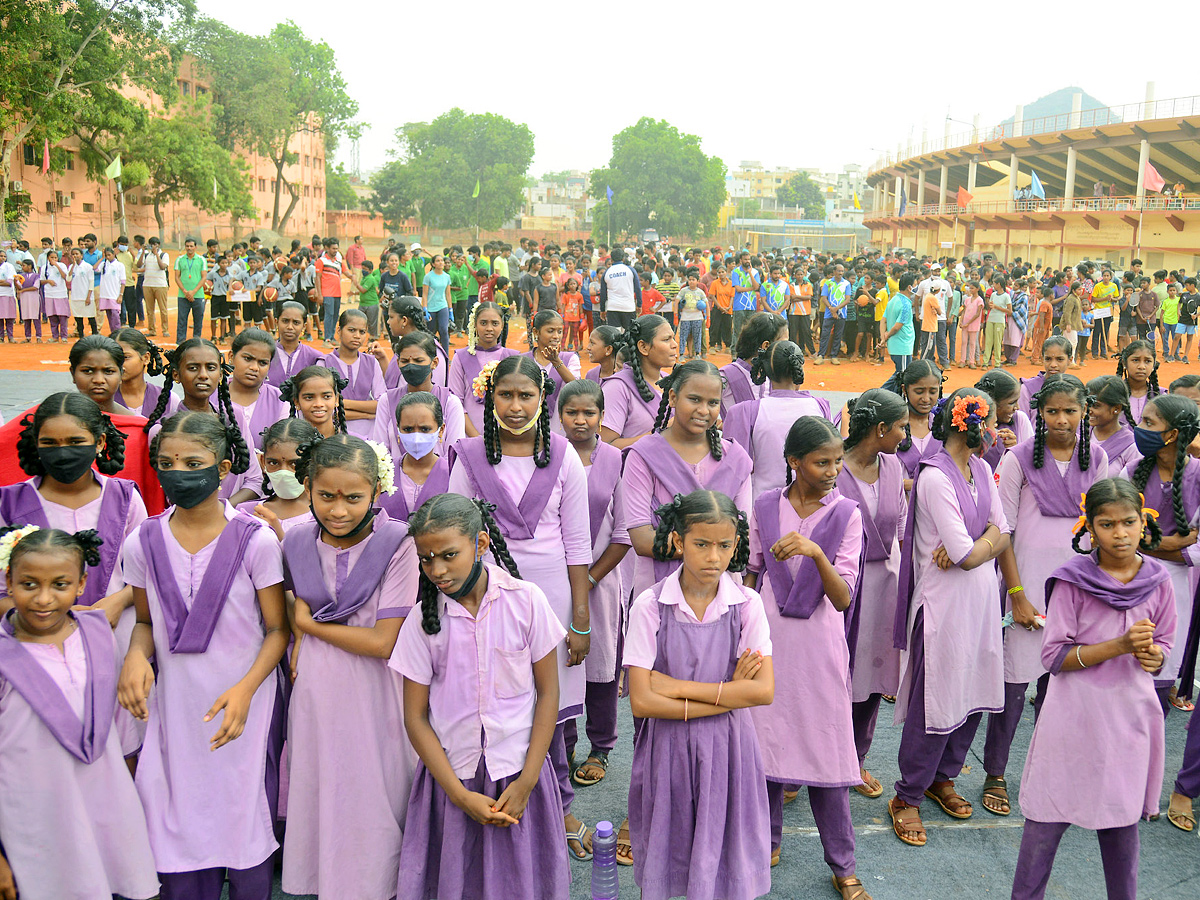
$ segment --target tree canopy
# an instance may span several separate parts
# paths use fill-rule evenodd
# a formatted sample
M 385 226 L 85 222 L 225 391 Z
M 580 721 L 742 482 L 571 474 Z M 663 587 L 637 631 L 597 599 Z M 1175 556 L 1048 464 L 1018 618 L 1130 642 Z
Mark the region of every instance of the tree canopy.
M 215 122 L 216 134 L 227 149 L 243 146 L 269 157 L 277 168 L 271 230 L 282 232 L 301 197 L 300 186 L 286 179 L 285 168 L 299 161 L 289 145 L 297 134 L 319 130 L 324 134 L 326 155 L 333 150 L 340 135 L 353 135 L 358 131 L 352 121 L 359 108 L 350 96 L 332 50 L 325 42 L 311 42 L 297 25 L 289 21 L 279 24 L 265 38 L 238 33 L 218 21 L 206 20 L 187 30 L 187 47 L 199 57 L 204 71 L 211 77 L 221 111 Z M 284 190 L 288 195 L 287 207 L 281 211 Z
M 0 108 L 6 121 L 0 140 L 0 213 L 8 196 L 13 150 L 24 142 L 55 144 L 75 132 L 75 124 L 87 116 L 89 108 L 102 107 L 114 109 L 130 103 L 118 93 L 128 83 L 164 97 L 173 97 L 177 50 L 161 37 L 174 27 L 189 21 L 195 13 L 194 0 L 74 0 L 66 5 L 56 0 L 20 0 L 4 4 L 4 49 L 0 56 Z
M 776 201 L 785 205 L 803 207 L 808 218 L 825 218 L 825 202 L 820 188 L 807 173 L 800 172 L 794 175 L 783 185 L 775 190 Z
M 326 208 L 337 210 L 345 209 L 356 210 L 362 206 L 358 196 L 353 189 L 348 175 L 341 164 L 334 166 L 330 164 L 327 157 L 325 167 Z
M 527 126 L 494 114 L 469 114 L 455 107 L 429 123 L 408 123 L 396 131 L 397 158 L 383 167 L 372 180 L 374 195 L 369 205 L 393 226 L 418 212 L 424 225 L 436 227 L 467 227 L 497 228 L 520 209 L 526 177 L 534 152 L 534 136 Z M 478 184 L 478 197 L 472 197 Z
M 606 188 L 612 189 L 612 227 L 614 232 L 634 232 L 653 226 L 661 234 L 705 235 L 715 229 L 719 210 L 726 196 L 724 163 L 718 158 L 706 156 L 701 149 L 699 137 L 680 132 L 666 121 L 645 117 L 613 137 L 613 150 L 608 166 L 591 172 L 590 194 L 598 198 L 606 198 Z M 608 220 L 601 209 L 595 215 L 595 228 L 604 232 Z

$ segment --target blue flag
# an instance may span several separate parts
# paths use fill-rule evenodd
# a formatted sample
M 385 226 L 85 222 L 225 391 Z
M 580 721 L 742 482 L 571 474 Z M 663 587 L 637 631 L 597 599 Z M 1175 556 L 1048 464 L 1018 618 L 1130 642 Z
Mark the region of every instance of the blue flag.
M 899 217 L 904 215 L 908 204 L 905 187 L 902 185 L 901 189 L 899 211 Z
M 608 203 L 611 207 L 613 200 L 613 192 L 610 186 L 606 186 L 606 192 Z
M 1044 188 L 1040 180 L 1035 171 L 1031 169 L 1031 181 L 1030 192 L 1033 197 L 1044 200 L 1046 199 Z

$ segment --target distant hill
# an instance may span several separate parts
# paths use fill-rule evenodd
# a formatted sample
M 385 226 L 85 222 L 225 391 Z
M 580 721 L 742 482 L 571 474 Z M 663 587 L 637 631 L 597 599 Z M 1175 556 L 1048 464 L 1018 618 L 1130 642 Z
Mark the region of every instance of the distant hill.
M 1122 121 L 1117 115 L 1104 115 L 1099 122 L 1093 121 L 1094 117 L 1087 115 L 1087 111 L 1105 107 L 1105 103 L 1077 87 L 1064 87 L 1024 106 L 1023 115 L 1024 120 L 1061 116 L 1065 118 L 1070 114 L 1072 107 L 1072 96 L 1078 92 L 1082 92 L 1082 125 L 1103 124 Z M 1015 119 L 1011 116 L 999 124 L 1008 126 Z M 1065 127 L 1065 121 L 1061 127 Z

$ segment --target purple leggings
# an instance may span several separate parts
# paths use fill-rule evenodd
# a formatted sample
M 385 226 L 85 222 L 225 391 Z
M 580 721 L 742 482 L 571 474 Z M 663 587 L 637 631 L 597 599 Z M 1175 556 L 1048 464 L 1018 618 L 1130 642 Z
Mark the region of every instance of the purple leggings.
M 844 878 L 854 874 L 856 865 L 855 852 L 855 836 L 849 805 L 849 793 L 847 788 L 828 788 L 807 786 L 810 807 L 822 841 L 825 861 L 837 877 Z M 783 792 L 797 786 L 767 780 L 767 792 L 770 818 L 772 851 L 780 848 L 782 837 Z
M 1062 837 L 1069 827 L 1068 823 L 1045 823 L 1026 819 L 1014 879 L 1011 900 L 1040 900 L 1044 897 L 1056 853 Z M 1136 900 L 1140 841 L 1137 822 L 1129 826 L 1098 830 L 1097 834 L 1104 873 L 1108 900 Z
M 0 319 L 0 335 L 10 340 L 14 337 L 14 327 L 15 319 L 9 318 Z
M 852 703 L 852 717 L 856 749 L 860 768 L 865 768 L 865 761 L 873 741 L 881 698 L 881 694 L 876 693 L 869 696 L 866 700 Z
M 1006 770 L 1014 737 L 1025 708 L 1027 683 L 1014 684 L 1005 682 L 1005 707 L 1003 712 L 989 714 L 985 740 L 984 761 L 985 774 L 1002 777 Z M 1050 676 L 1047 672 L 1038 679 L 1034 710 L 1035 723 Z
M 121 311 L 118 309 L 109 309 L 104 311 L 106 314 L 109 327 L 110 335 L 121 328 Z
M 1174 787 L 1176 792 L 1193 799 L 1200 797 L 1200 724 L 1200 715 L 1193 713 L 1187 729 L 1187 734 L 1182 763 Z
M 574 787 L 570 778 L 570 770 L 564 735 L 565 723 L 559 723 L 556 727 L 549 748 L 549 759 L 558 783 L 561 797 L 564 816 L 570 813 L 574 797 Z
M 24 319 L 24 326 L 25 336 L 28 340 L 31 336 L 31 327 L 36 330 L 36 335 L 39 340 L 42 336 L 41 320 L 37 318 L 33 319 Z
M 49 319 L 51 338 L 66 340 L 68 331 L 68 327 L 69 317 L 61 315 L 50 315 Z
M 927 733 L 925 714 L 925 665 L 923 631 L 923 608 L 917 612 L 910 639 L 911 659 L 914 675 L 899 751 L 899 767 L 901 775 L 895 786 L 897 796 L 908 805 L 919 806 L 927 789 L 935 782 L 952 780 L 959 775 L 982 717 L 982 712 L 968 715 L 963 724 L 948 734 Z

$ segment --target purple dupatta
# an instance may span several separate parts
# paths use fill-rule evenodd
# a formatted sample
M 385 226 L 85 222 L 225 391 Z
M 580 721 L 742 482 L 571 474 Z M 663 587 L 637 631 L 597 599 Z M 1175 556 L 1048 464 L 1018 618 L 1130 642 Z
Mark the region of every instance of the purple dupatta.
M 398 489 L 392 494 L 380 497 L 376 502 L 391 518 L 404 522 L 408 521 L 412 514 L 431 498 L 448 491 L 450 464 L 448 458 L 442 456 L 434 465 L 426 481 L 419 489 L 412 508 L 409 507 L 403 492 Z M 396 464 L 397 472 L 401 470 L 403 455 Z
M 889 559 L 896 540 L 900 500 L 905 472 L 903 465 L 893 454 L 880 454 L 878 458 L 879 473 L 877 483 L 878 505 L 875 516 L 868 516 L 863 490 L 858 480 L 844 466 L 838 478 L 837 488 L 842 495 L 856 502 L 863 513 L 863 523 L 866 542 L 865 558 L 868 562 Z
M 992 471 L 984 461 L 974 454 L 968 459 L 977 495 L 973 497 L 970 486 L 955 462 L 943 448 L 937 453 L 920 461 L 909 502 L 899 576 L 898 598 L 893 631 L 893 647 L 902 650 L 907 648 L 908 622 L 915 586 L 915 562 L 913 557 L 915 542 L 915 523 L 917 503 L 917 483 L 925 467 L 936 468 L 948 477 L 955 491 L 957 501 L 968 534 L 976 541 L 987 530 L 991 509 L 991 493 Z
M 372 524 L 372 533 L 336 597 L 331 596 L 323 576 L 317 545 L 321 538 L 321 527 L 316 521 L 297 526 L 285 534 L 282 546 L 288 581 L 294 593 L 310 605 L 314 621 L 339 623 L 345 621 L 366 603 L 382 583 L 387 567 L 408 534 L 407 524 L 390 518 L 385 511 L 377 513 Z
M 64 749 L 84 764 L 91 764 L 103 755 L 115 712 L 117 677 L 112 632 L 104 613 L 99 611 L 77 611 L 70 613 L 77 623 L 87 664 L 87 681 L 84 691 L 84 709 L 82 719 L 78 717 L 54 680 L 21 644 L 15 636 L 12 614 L 5 616 L 0 624 L 0 677 L 8 681 L 25 700 Z
M 169 639 L 169 650 L 174 653 L 202 653 L 206 651 L 235 577 L 243 562 L 250 540 L 263 523 L 243 513 L 236 513 L 217 538 L 212 557 L 194 597 L 192 607 L 188 609 L 182 597 L 176 574 L 170 570 L 166 545 L 162 532 L 172 508 L 146 521 L 139 529 L 149 579 L 154 583 Z
M 1080 468 L 1078 458 L 1079 444 L 1077 440 L 1065 475 L 1061 473 L 1048 449 L 1043 451 L 1043 466 L 1039 469 L 1034 467 L 1034 439 L 1030 439 L 1009 451 L 1019 461 L 1042 516 L 1076 519 L 1080 512 L 1080 499 L 1095 480 L 1095 472 L 1091 468 L 1086 472 Z M 1101 447 L 1094 440 L 1090 446 L 1092 466 L 1096 464 Z
M 544 469 L 536 466 L 519 504 L 508 502 L 496 502 L 494 517 L 508 540 L 529 540 L 533 538 L 538 523 L 545 508 L 562 465 L 565 454 L 574 450 L 565 438 L 552 433 L 550 438 L 550 462 Z M 490 501 L 504 501 L 507 490 L 488 461 L 483 437 L 461 439 L 454 446 L 454 463 L 463 465 L 476 497 Z
M 610 444 L 605 443 L 597 438 L 596 445 L 591 457 L 591 464 L 587 479 L 589 508 L 590 533 L 594 544 L 605 515 L 611 504 L 619 482 L 623 467 L 623 453 Z

